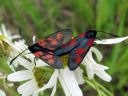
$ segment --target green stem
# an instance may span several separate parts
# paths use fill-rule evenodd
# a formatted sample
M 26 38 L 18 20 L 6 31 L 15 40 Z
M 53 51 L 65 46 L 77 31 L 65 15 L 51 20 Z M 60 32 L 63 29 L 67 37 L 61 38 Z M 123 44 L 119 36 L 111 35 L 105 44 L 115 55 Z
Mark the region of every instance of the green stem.
M 114 95 L 110 92 L 103 86 L 97 82 L 93 79 L 94 80 L 90 80 L 86 77 L 84 77 L 86 83 L 98 92 L 98 96 L 112 96 Z
M 94 78 L 92 81 L 95 86 L 96 90 L 98 94 L 98 96 L 103 96 L 99 93 L 101 93 L 99 87 L 95 81 Z
M 96 85 L 102 90 L 110 96 L 112 96 L 114 95 L 110 92 L 103 86 L 97 82 L 95 80 Z

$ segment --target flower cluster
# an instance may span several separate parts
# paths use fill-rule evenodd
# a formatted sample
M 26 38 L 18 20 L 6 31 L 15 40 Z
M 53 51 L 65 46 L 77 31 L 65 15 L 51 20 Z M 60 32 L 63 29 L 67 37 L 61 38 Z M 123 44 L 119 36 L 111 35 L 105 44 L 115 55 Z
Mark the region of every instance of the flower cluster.
M 8 30 L 7 31 L 5 27 L 2 23 L 0 33 L 0 47 L 1 49 L 0 54 L 4 55 L 8 55 L 11 50 L 12 45 L 13 47 L 13 42 L 11 42 L 15 39 L 20 38 L 20 37 L 21 36 L 17 35 L 12 36 Z M 10 46 L 11 46 L 11 47 L 10 48 Z M 2 51 L 2 52 L 1 53 L 1 51 Z
M 14 82 L 19 82 L 24 81 L 24 83 L 20 85 L 17 89 L 18 93 L 22 95 L 23 96 L 30 96 L 30 95 L 34 96 L 38 96 L 39 94 L 43 94 L 45 90 L 50 89 L 51 91 L 50 96 L 54 96 L 57 90 L 57 85 L 60 83 L 66 96 L 83 96 L 82 90 L 80 89 L 79 85 L 85 83 L 83 71 L 84 72 L 86 68 L 87 75 L 89 79 L 93 79 L 94 77 L 94 75 L 96 75 L 103 80 L 109 82 L 113 79 L 111 77 L 108 73 L 107 74 L 105 70 L 109 69 L 108 67 L 101 64 L 98 64 L 92 54 L 94 53 L 100 63 L 103 57 L 99 50 L 94 47 L 91 47 L 81 63 L 84 67 L 79 67 L 75 70 L 74 71 L 70 71 L 68 67 L 66 65 L 64 69 L 57 69 L 51 68 L 48 64 L 41 60 L 40 59 L 36 60 L 36 67 L 34 59 L 35 57 L 28 49 L 24 54 L 24 55 L 18 57 L 17 60 L 14 61 L 12 70 L 14 71 L 14 72 L 8 75 L 7 80 Z M 26 45 L 24 40 L 20 40 L 18 41 L 12 42 L 12 39 L 9 40 L 7 39 L 11 37 L 6 37 L 8 38 L 4 39 L 12 48 L 14 50 L 10 58 L 12 58 L 17 54 L 29 47 Z M 126 37 L 115 38 L 111 39 L 95 40 L 95 44 L 113 44 L 121 42 L 127 39 L 128 39 L 128 36 Z M 15 71 L 15 68 L 19 66 L 22 67 L 22 70 Z M 33 42 L 35 42 L 35 36 L 33 39 Z M 8 33 L 10 32 L 6 32 L 6 34 Z M 16 35 L 15 39 L 17 37 Z
M 0 27 L 0 49 L 1 47 L 0 54 L 0 59 L 4 57 L 4 56 L 7 57 L 10 55 L 11 55 L 13 44 L 13 42 L 11 42 L 15 39 L 20 38 L 20 36 L 18 35 L 14 35 L 12 36 L 9 31 L 10 30 L 6 30 L 5 26 L 3 23 Z M 3 72 L 3 70 L 1 70 L 2 68 L 0 70 L 0 79 L 6 79 L 6 76 Z M 6 96 L 6 94 L 1 88 L 0 91 L 0 96 Z

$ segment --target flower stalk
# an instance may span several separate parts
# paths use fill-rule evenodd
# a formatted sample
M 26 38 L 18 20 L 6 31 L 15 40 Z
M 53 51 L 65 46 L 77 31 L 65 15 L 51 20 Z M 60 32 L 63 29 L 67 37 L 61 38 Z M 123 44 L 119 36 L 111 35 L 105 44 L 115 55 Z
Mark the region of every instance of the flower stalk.
M 102 85 L 95 80 L 96 79 L 91 80 L 89 79 L 85 76 L 84 75 L 84 79 L 87 84 L 97 91 L 97 92 L 99 96 L 113 96 L 113 94 L 109 91 Z M 103 94 L 105 95 L 102 95 Z

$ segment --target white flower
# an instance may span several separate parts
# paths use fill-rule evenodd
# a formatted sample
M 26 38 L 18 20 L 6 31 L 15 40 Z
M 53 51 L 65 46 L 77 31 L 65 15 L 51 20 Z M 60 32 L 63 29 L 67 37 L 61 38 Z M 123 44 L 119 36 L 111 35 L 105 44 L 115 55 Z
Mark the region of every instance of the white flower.
M 26 59 L 21 56 L 20 56 L 12 63 L 16 65 L 17 63 L 17 66 L 20 65 L 26 68 L 25 70 L 15 72 L 9 75 L 8 75 L 7 79 L 10 81 L 15 82 L 27 81 L 25 83 L 19 86 L 17 90 L 19 94 L 21 94 L 23 96 L 28 96 L 32 95 L 35 91 L 39 89 L 38 82 L 36 81 L 35 74 L 33 68 L 34 70 L 34 57 L 36 57 L 32 54 L 27 54 L 25 53 L 30 53 L 30 51 L 28 50 L 24 53 L 27 55 L 23 55 L 28 59 Z M 20 41 L 15 41 L 14 44 L 13 48 L 14 48 L 16 52 L 12 55 L 14 56 L 15 54 L 15 56 L 26 49 L 27 48 L 29 48 L 25 45 L 25 41 L 23 40 L 18 40 Z M 39 60 L 35 62 L 37 63 L 36 68 L 42 66 L 46 66 L 47 64 L 40 60 Z
M 26 68 L 26 70 L 18 71 L 11 74 L 7 77 L 8 80 L 14 82 L 16 82 L 25 81 L 27 82 L 19 86 L 17 90 L 18 92 L 19 93 L 23 95 L 21 96 L 28 96 L 32 95 L 32 93 L 36 90 L 40 88 L 37 86 L 37 82 L 35 78 L 33 69 L 34 67 L 31 62 L 30 62 L 27 60 L 23 58 L 19 57 L 18 60 L 18 61 L 20 64 L 21 65 Z M 41 65 L 38 63 L 37 63 L 36 67 L 37 65 L 37 67 Z M 40 66 L 43 66 L 43 63 L 41 63 L 42 65 Z M 25 80 L 29 80 L 27 81 Z
M 6 96 L 6 93 L 2 90 L 0 88 L 0 96 Z
M 56 91 L 57 81 L 58 78 L 60 82 L 61 83 L 63 88 L 66 95 L 67 96 L 82 96 L 82 92 L 78 85 L 75 75 L 74 75 L 75 73 L 71 71 L 66 67 L 65 69 L 55 69 L 53 73 L 49 79 L 48 77 L 49 81 L 43 86 L 43 84 L 41 89 L 38 85 L 38 83 L 34 74 L 35 74 L 33 70 L 33 66 L 31 62 L 27 61 L 27 60 L 20 57 L 21 58 L 18 58 L 19 63 L 27 69 L 27 70 L 18 71 L 11 74 L 7 77 L 8 80 L 14 82 L 15 82 L 25 81 L 27 82 L 19 86 L 17 90 L 18 92 L 19 93 L 23 95 L 21 96 L 28 96 L 33 94 L 33 96 L 38 96 L 39 92 L 43 92 L 45 90 L 49 88 L 53 88 L 53 90 L 51 94 L 51 96 L 55 96 L 54 95 Z M 46 66 L 43 61 L 39 60 L 36 63 L 36 68 L 42 66 Z M 27 79 L 29 81 L 26 81 Z M 44 77 L 43 73 L 42 74 Z M 81 80 L 80 82 L 82 82 Z
M 8 53 L 10 57 L 8 58 L 10 61 L 11 57 L 10 59 L 11 55 L 13 58 L 14 53 L 17 53 L 15 52 L 14 52 L 13 45 L 14 47 L 13 40 L 18 39 L 21 37 L 18 35 L 12 35 L 9 30 L 8 31 L 3 23 L 0 28 L 0 44 L 2 47 L 2 51 L 6 56 L 6 53 L 8 57 Z M 8 64 L 8 65 L 11 69 L 12 70 L 14 71 L 14 68 L 13 67 L 9 65 L 9 61 Z
M 83 94 L 80 88 L 79 87 L 78 83 L 74 74 L 75 74 L 72 70 L 71 72 L 67 66 L 66 68 L 62 69 L 58 70 L 60 69 L 55 69 L 56 74 L 55 77 L 52 78 L 51 76 L 52 80 L 51 78 L 48 83 L 43 87 L 36 91 L 33 96 L 38 96 L 38 93 L 45 90 L 46 89 L 52 87 L 54 87 L 52 92 L 50 96 L 54 96 L 56 89 L 57 84 L 57 80 L 58 78 L 62 86 L 66 96 L 83 96 Z
M 105 81 L 109 81 L 107 82 L 111 81 L 111 76 L 108 75 L 105 71 L 106 69 L 110 69 L 108 67 L 101 65 L 97 63 L 96 62 L 93 58 L 92 53 L 93 51 L 97 57 L 99 61 L 101 61 L 103 57 L 102 57 L 101 53 L 95 48 L 93 47 L 92 46 L 86 56 L 82 62 L 82 65 L 83 63 L 86 67 L 87 74 L 89 79 L 93 79 L 94 78 L 94 74 L 95 74 L 99 77 Z

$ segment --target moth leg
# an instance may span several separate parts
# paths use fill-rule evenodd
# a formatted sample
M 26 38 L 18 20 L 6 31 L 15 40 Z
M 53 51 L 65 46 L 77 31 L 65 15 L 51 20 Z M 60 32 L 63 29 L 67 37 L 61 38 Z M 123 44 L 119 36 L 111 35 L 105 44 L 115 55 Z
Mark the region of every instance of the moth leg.
M 38 57 L 35 57 L 34 60 L 34 65 L 33 72 L 36 67 L 36 58 Z
M 30 54 L 31 54 L 31 52 L 27 53 L 26 53 L 23 55 Z

